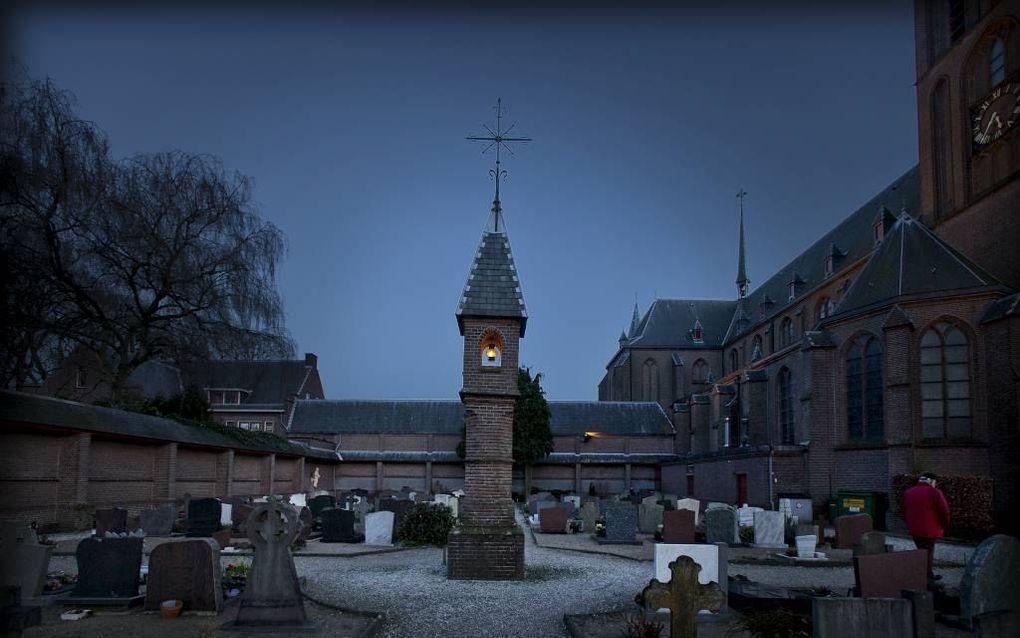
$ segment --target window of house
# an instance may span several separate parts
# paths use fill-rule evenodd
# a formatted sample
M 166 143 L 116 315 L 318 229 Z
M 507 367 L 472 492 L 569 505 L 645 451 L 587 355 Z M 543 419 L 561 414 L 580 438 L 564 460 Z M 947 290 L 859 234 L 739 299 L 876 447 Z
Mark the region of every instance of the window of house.
M 225 422 L 227 427 L 235 427 L 236 425 L 236 421 L 230 420 L 228 420 Z
M 846 363 L 848 439 L 858 441 L 863 440 L 880 441 L 884 436 L 883 393 L 882 382 L 882 346 L 879 340 L 871 335 L 865 335 L 856 339 L 848 350 Z
M 792 375 L 789 369 L 785 367 L 780 370 L 777 379 L 777 397 L 779 430 L 781 443 L 785 445 L 793 445 L 795 441 L 794 415 L 792 397 Z
M 642 397 L 647 401 L 658 401 L 659 389 L 659 381 L 658 370 L 656 362 L 651 359 L 647 359 L 644 364 L 642 370 Z
M 739 366 L 739 354 L 736 348 L 732 348 L 730 352 L 730 368 L 731 372 L 737 370 Z
M 264 424 L 264 430 L 267 432 L 273 432 L 275 428 L 274 423 L 273 421 L 266 421 Z
M 87 383 L 87 374 L 86 369 L 82 366 L 78 366 L 76 371 L 75 380 L 75 388 L 85 388 Z
M 692 365 L 692 379 L 694 383 L 706 383 L 708 380 L 710 372 L 707 362 L 703 359 L 699 359 Z
M 971 435 L 971 422 L 969 347 L 966 335 L 958 327 L 946 322 L 936 324 L 923 334 L 921 342 L 922 437 L 928 439 L 965 438 Z
M 997 38 L 993 43 L 990 50 L 989 73 L 989 86 L 994 87 L 1000 83 L 1005 79 L 1005 47 L 1003 38 Z
M 794 326 L 792 320 L 787 317 L 782 320 L 780 327 L 780 342 L 779 347 L 782 349 L 794 343 Z

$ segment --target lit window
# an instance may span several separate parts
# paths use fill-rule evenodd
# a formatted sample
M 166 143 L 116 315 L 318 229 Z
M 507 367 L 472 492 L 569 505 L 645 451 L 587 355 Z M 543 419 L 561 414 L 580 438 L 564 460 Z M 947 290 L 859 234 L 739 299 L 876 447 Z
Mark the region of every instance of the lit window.
M 482 367 L 501 367 L 501 359 L 502 341 L 498 334 L 494 332 L 489 332 L 483 337 L 482 341 L 480 357 Z
M 1005 51 L 1004 42 L 1000 37 L 993 42 L 990 53 L 989 76 L 991 87 L 995 87 L 1005 79 Z

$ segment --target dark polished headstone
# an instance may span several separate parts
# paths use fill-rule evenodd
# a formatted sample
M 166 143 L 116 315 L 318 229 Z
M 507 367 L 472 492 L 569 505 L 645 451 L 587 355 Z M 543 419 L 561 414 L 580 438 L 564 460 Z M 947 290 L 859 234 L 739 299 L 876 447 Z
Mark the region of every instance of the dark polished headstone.
M 630 503 L 611 503 L 606 506 L 605 513 L 605 525 L 606 531 L 604 542 L 613 543 L 634 543 L 638 526 L 637 507 Z
M 112 538 L 91 537 L 81 540 L 77 546 L 76 555 L 78 571 L 78 581 L 73 592 L 67 602 L 73 604 L 115 604 L 120 605 L 140 602 L 141 596 L 138 591 L 143 545 L 142 537 Z
M 308 501 L 307 505 L 311 511 L 312 515 L 317 518 L 320 516 L 321 511 L 327 508 L 335 508 L 336 504 L 336 499 L 331 495 L 321 495 L 315 497 Z
M 394 513 L 393 534 L 393 541 L 400 541 L 400 529 L 403 522 L 409 512 L 415 505 L 414 501 L 393 499 L 382 499 L 379 504 L 378 511 L 390 511 Z
M 996 534 L 985 540 L 976 548 L 967 563 L 960 586 L 961 618 L 968 623 L 977 615 L 1010 610 L 1020 613 L 1020 540 L 1014 537 L 1001 534 Z M 986 624 L 990 625 L 993 621 L 989 620 Z
M 140 526 L 147 536 L 168 536 L 172 533 L 174 524 L 176 517 L 176 510 L 171 504 L 144 510 L 140 513 Z
M 330 508 L 324 510 L 319 514 L 322 526 L 322 533 L 321 542 L 358 543 L 364 541 L 364 535 L 355 532 L 354 528 L 356 516 L 354 511 Z
M 221 519 L 222 505 L 219 499 L 208 498 L 190 500 L 188 505 L 187 532 L 187 537 L 210 537 L 215 532 L 219 531 L 221 527 Z
M 710 543 L 724 542 L 728 544 L 734 544 L 739 543 L 737 516 L 736 509 L 731 506 L 722 505 L 720 506 L 707 508 L 703 516 L 705 521 L 706 541 Z
M 122 508 L 113 508 L 109 509 L 97 509 L 95 513 L 95 534 L 99 537 L 104 537 L 107 532 L 113 532 L 118 534 L 127 532 L 127 510 Z
M 218 544 L 212 538 L 199 538 L 184 541 L 163 543 L 155 547 L 150 554 L 145 605 L 145 610 L 158 610 L 162 601 L 174 599 L 183 601 L 185 611 L 220 611 L 222 605 L 220 552 Z
M 662 537 L 664 543 L 673 544 L 691 544 L 695 542 L 695 515 L 693 511 L 685 509 L 667 511 L 663 513 L 663 528 Z

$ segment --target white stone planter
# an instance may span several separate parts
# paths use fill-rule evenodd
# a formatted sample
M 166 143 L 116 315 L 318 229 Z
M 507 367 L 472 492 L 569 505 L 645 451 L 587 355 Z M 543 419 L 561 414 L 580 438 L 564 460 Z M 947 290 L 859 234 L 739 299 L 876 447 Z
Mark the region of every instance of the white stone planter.
M 802 535 L 795 538 L 798 557 L 804 558 L 812 558 L 815 554 L 815 549 L 817 541 L 817 537 L 813 535 Z

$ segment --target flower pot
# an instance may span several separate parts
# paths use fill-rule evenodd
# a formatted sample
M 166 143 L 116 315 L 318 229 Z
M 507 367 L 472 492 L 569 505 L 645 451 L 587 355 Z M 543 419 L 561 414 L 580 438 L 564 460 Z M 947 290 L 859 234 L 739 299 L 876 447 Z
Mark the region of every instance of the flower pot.
M 166 600 L 161 603 L 160 610 L 163 618 L 170 619 L 178 617 L 182 611 L 183 603 L 181 600 Z
M 815 549 L 817 542 L 817 537 L 814 535 L 803 535 L 796 537 L 797 556 L 801 558 L 813 558 L 815 554 Z

